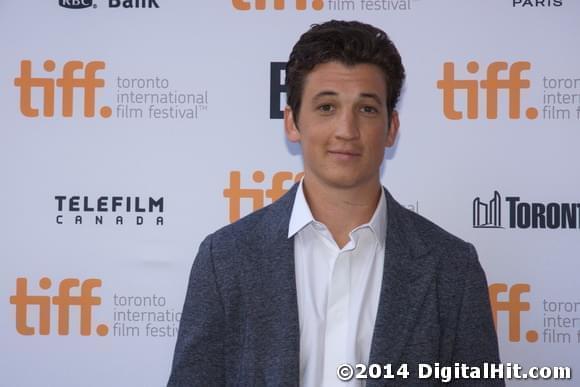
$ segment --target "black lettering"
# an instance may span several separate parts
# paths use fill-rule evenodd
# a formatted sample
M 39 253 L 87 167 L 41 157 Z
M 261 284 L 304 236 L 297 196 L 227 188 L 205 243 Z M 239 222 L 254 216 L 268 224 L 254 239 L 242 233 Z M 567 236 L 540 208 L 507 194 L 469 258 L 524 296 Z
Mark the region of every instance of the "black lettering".
M 531 223 L 530 220 L 531 216 L 531 208 L 529 204 L 524 202 L 523 202 L 517 205 L 517 222 L 518 228 L 529 228 Z
M 87 196 L 84 196 L 83 199 L 83 210 L 89 212 L 95 211 L 94 210 L 94 208 L 91 208 L 89 205 L 89 201 Z
M 57 199 L 58 205 L 58 211 L 62 211 L 63 209 L 63 203 L 65 199 L 66 201 L 66 196 L 62 196 L 58 195 L 60 196 L 55 196 L 56 201 Z
M 141 216 L 137 216 L 136 219 L 136 224 L 138 225 L 142 225 L 143 223 L 143 217 Z
M 119 196 L 113 196 L 112 199 L 112 211 L 115 212 L 116 212 L 117 208 L 122 206 L 122 200 L 123 198 Z
M 544 228 L 546 227 L 545 222 L 545 207 L 543 204 L 539 203 L 533 203 L 531 204 L 532 214 L 532 228 Z
M 144 208 L 140 207 L 140 199 L 141 198 L 137 197 L 135 199 L 135 211 L 138 212 L 144 212 L 147 210 Z
M 119 224 L 122 225 L 123 223 L 123 217 L 121 216 L 117 216 L 116 219 L 116 224 L 119 225 Z
M 120 0 L 109 0 L 109 7 L 114 8 L 119 7 L 120 5 Z
M 69 211 L 73 212 L 77 212 L 80 211 L 80 197 L 78 196 L 74 196 L 69 199 Z
M 163 217 L 160 216 L 156 218 L 156 225 L 163 225 L 164 220 Z
M 75 9 L 79 9 L 86 8 L 92 5 L 92 0 L 59 0 L 59 4 L 64 7 L 66 8 Z
M 576 210 L 580 209 L 580 203 L 572 204 L 565 203 L 561 205 L 562 217 L 562 228 L 578 228 L 578 215 L 577 217 L 578 212 Z
M 286 62 L 271 62 L 270 65 L 270 119 L 282 119 L 284 115 L 281 109 L 281 94 L 287 92 L 287 86 L 282 83 L 281 75 L 283 70 L 285 70 L 286 66 Z
M 59 224 L 63 224 L 62 219 L 62 215 L 57 215 L 56 219 L 56 223 Z
M 552 229 L 559 228 L 560 226 L 560 207 L 558 203 L 549 203 L 547 206 L 547 223 L 548 227 Z
M 75 224 L 82 224 L 82 216 L 78 215 L 76 216 L 75 217 Z
M 108 197 L 104 196 L 101 196 L 97 201 L 97 211 L 100 212 L 107 212 Z
M 516 213 L 517 215 L 516 206 L 517 203 L 520 199 L 520 197 L 506 197 L 506 200 L 509 204 L 509 227 L 511 228 L 515 228 L 516 226 Z
M 97 215 L 99 216 L 95 216 L 95 224 L 101 224 L 102 226 L 102 215 Z
M 164 198 L 162 197 L 157 200 L 154 200 L 154 199 L 150 197 L 149 200 L 149 212 L 153 212 L 154 207 L 158 207 L 160 213 L 161 211 L 161 214 L 164 210 Z

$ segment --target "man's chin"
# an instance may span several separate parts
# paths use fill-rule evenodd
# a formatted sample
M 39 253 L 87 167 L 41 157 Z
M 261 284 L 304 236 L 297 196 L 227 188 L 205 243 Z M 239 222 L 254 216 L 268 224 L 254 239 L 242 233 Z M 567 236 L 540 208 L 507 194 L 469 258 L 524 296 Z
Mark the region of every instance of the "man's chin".
M 326 184 L 330 187 L 337 189 L 341 189 L 350 190 L 364 187 L 370 185 L 370 180 L 361 178 L 360 176 L 345 175 L 339 176 L 334 176 L 326 180 Z

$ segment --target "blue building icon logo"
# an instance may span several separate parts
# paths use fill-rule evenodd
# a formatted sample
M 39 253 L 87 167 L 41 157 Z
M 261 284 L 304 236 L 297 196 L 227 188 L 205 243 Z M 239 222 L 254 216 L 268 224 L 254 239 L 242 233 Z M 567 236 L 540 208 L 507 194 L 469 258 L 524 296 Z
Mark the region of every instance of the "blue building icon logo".
M 480 197 L 476 197 L 473 201 L 473 228 L 503 228 L 501 225 L 501 197 L 498 191 L 494 191 L 494 196 L 489 202 L 485 202 L 480 199 Z

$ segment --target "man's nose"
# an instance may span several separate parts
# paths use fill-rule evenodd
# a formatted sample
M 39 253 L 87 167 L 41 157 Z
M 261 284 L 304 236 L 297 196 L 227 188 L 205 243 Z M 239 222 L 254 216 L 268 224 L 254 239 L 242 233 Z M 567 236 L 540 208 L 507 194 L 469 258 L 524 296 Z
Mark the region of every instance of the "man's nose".
M 358 121 L 357 117 L 356 112 L 351 109 L 344 109 L 340 115 L 339 115 L 335 133 L 335 136 L 343 140 L 354 140 L 359 138 L 360 134 L 358 126 Z

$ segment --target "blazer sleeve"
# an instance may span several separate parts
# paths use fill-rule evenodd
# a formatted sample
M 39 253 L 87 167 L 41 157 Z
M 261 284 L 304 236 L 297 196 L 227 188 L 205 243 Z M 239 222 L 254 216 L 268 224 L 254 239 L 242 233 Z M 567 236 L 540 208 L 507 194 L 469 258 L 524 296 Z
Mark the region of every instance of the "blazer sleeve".
M 464 274 L 464 286 L 458 318 L 455 340 L 453 349 L 452 362 L 464 363 L 470 366 L 481 366 L 485 363 L 500 363 L 497 336 L 492 317 L 486 276 L 478 259 L 477 253 L 473 245 L 469 244 L 469 255 Z M 466 380 L 461 381 L 467 385 L 505 386 L 505 381 L 501 379 L 488 379 L 479 381 L 471 380 L 468 384 Z
M 224 307 L 217 284 L 215 270 L 212 258 L 212 243 L 210 234 L 201 244 L 197 255 L 192 266 L 185 300 L 183 308 L 168 387 L 195 386 L 225 386 L 224 336 L 225 320 Z

